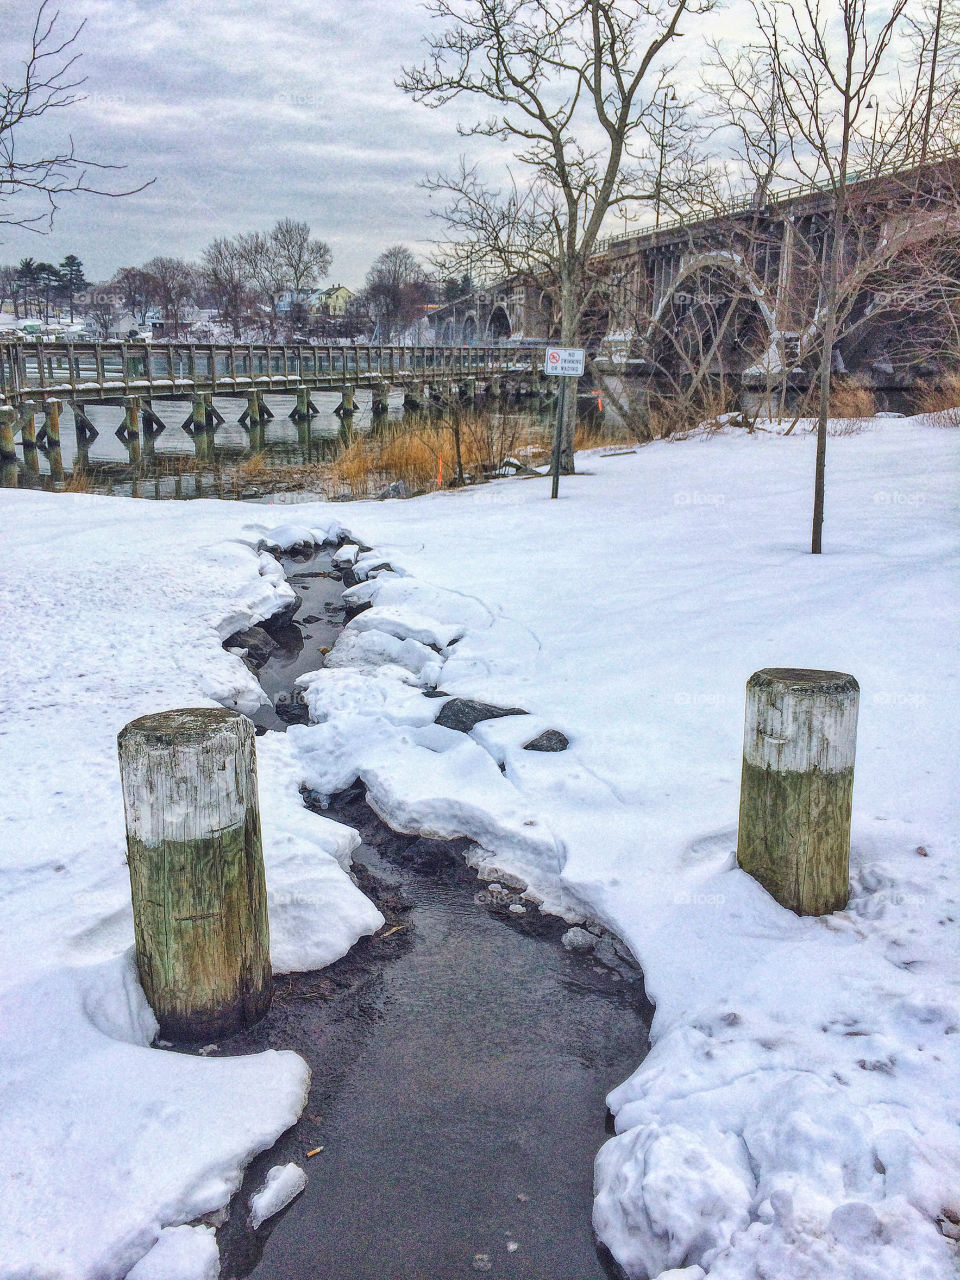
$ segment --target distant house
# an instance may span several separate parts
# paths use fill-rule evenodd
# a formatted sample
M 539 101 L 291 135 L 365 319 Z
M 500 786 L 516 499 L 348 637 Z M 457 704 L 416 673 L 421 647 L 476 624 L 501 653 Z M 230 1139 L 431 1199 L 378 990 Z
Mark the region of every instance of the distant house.
M 344 285 L 337 284 L 327 289 L 317 291 L 310 297 L 310 312 L 312 316 L 344 317 L 347 313 L 348 304 L 356 295 Z
M 136 316 L 127 310 L 112 314 L 94 311 L 86 316 L 83 323 L 84 331 L 95 337 L 105 337 L 109 340 L 148 340 L 152 335 L 149 324 L 145 327 L 140 325 Z M 104 335 L 104 324 L 107 328 Z

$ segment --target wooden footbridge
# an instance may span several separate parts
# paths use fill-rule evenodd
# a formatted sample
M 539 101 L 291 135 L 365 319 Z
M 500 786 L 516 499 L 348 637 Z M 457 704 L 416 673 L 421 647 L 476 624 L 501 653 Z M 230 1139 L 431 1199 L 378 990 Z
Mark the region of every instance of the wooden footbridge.
M 347 418 L 354 413 L 357 388 L 371 389 L 374 412 L 385 412 L 390 388 L 402 389 L 405 407 L 471 401 L 479 394 L 499 395 L 503 389 L 533 389 L 541 378 L 544 349 L 503 346 L 444 346 L 414 347 L 116 342 L 27 342 L 19 340 L 0 344 L 0 457 L 6 470 L 16 465 L 16 435 L 20 436 L 26 462 L 31 450 L 60 451 L 59 416 L 63 402 L 73 410 L 79 444 L 88 445 L 99 433 L 85 412 L 88 405 L 116 404 L 123 412 L 117 435 L 129 448 L 131 461 L 139 461 L 142 441 L 147 449 L 167 425 L 155 410 L 152 401 L 190 401 L 190 412 L 179 426 L 191 436 L 214 431 L 224 421 L 212 398 L 237 397 L 247 402 L 239 420 L 246 429 L 259 431 L 274 415 L 265 398 L 270 394 L 295 395 L 296 403 L 289 416 L 296 421 L 307 421 L 318 412 L 310 393 L 329 390 L 341 395 L 335 412 Z M 36 414 L 43 414 L 42 427 L 36 427 Z

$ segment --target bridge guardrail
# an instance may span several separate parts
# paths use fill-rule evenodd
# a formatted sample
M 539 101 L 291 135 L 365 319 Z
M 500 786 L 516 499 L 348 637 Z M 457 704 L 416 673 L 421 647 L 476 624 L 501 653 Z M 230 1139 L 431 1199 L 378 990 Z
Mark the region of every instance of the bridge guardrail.
M 543 365 L 543 348 L 496 346 L 319 346 L 304 344 L 240 344 L 168 342 L 52 342 L 16 340 L 0 343 L 0 387 L 6 400 L 20 400 L 32 393 L 63 394 L 94 399 L 132 393 L 183 394 L 198 386 L 206 391 L 226 393 L 255 385 L 263 389 L 301 383 L 317 387 L 362 381 L 405 382 L 416 378 L 473 377 L 497 373 L 532 373 Z

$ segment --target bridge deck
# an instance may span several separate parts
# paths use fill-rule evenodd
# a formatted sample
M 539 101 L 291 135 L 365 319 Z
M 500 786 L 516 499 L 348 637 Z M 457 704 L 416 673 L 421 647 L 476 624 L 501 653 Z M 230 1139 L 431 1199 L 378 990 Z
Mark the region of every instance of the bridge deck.
M 33 397 L 69 399 L 82 402 L 117 401 L 126 396 L 186 398 L 196 394 L 243 395 L 251 391 L 289 392 L 299 388 L 324 389 L 413 384 L 489 376 L 535 376 L 543 365 L 543 349 L 499 346 L 473 347 L 410 347 L 247 344 L 240 345 L 130 342 L 14 342 L 0 343 L 0 393 L 12 405 Z

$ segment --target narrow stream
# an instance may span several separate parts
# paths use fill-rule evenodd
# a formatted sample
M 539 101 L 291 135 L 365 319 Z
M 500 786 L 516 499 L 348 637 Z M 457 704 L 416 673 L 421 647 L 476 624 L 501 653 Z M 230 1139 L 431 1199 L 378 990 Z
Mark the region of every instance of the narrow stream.
M 252 1165 L 231 1220 L 220 1231 L 223 1277 L 252 1276 L 268 1280 L 464 1280 L 484 1274 L 496 1280 L 601 1280 L 618 1272 L 594 1240 L 591 1225 L 593 1159 L 606 1134 L 605 1093 L 633 1070 L 646 1051 L 650 1016 L 639 971 L 604 946 L 609 964 L 562 946 L 566 923 L 529 907 L 521 914 L 508 910 L 518 896 L 480 882 L 461 856 L 469 842 L 423 840 L 391 832 L 367 807 L 360 784 L 334 799 L 326 813 L 359 829 L 364 842 L 354 855 L 357 880 L 388 918 L 378 937 L 360 940 L 348 956 L 323 971 L 279 979 L 273 1009 L 261 1025 L 223 1048 L 226 1052 L 285 1046 L 305 1055 L 313 1074 L 311 1096 L 301 1121 Z M 289 580 L 304 600 L 296 624 L 276 633 L 284 642 L 258 671 L 263 686 L 280 710 L 260 715 L 260 732 L 304 716 L 288 695 L 297 674 L 318 668 L 343 619 L 340 585 L 326 553 L 305 562 L 283 561 Z M 290 1207 L 253 1234 L 243 1220 L 242 1203 L 269 1167 L 295 1159 L 308 1173 L 307 1189 Z

